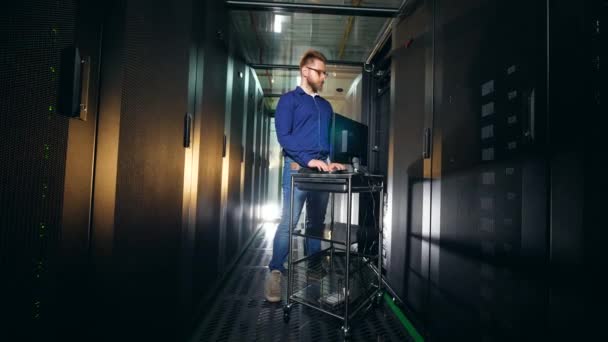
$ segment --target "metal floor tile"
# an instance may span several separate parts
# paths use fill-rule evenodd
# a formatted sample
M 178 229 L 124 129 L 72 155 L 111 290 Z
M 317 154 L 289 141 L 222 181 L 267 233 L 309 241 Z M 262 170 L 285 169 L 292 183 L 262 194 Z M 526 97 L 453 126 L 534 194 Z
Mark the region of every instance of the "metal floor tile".
M 340 327 L 341 321 L 304 306 L 295 304 L 292 309 L 288 324 L 283 321 L 282 303 L 268 303 L 264 297 L 264 281 L 268 271 L 266 267 L 271 257 L 272 235 L 261 232 L 255 238 L 201 322 L 193 341 L 313 341 L 341 341 Z M 411 340 L 403 327 L 386 305 L 359 315 L 351 322 L 352 338 L 348 341 L 407 341 Z M 283 295 L 286 291 L 286 277 L 283 277 Z

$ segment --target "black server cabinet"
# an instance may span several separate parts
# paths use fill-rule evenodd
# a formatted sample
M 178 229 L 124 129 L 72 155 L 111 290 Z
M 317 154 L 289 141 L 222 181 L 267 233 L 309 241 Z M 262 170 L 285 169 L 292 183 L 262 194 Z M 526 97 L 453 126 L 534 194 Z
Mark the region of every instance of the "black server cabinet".
M 254 96 L 256 88 L 256 84 L 253 70 L 249 68 L 248 73 L 247 98 L 246 97 L 247 108 L 244 133 L 244 143 L 245 153 L 244 162 L 243 198 L 243 220 L 244 233 L 241 239 L 242 246 L 247 240 L 254 228 L 253 223 L 253 211 L 255 206 L 254 191 L 254 183 L 257 175 L 254 170 L 255 164 L 255 150 L 254 141 L 260 137 L 254 136 L 255 130 L 255 125 L 256 109 Z
M 268 197 L 269 163 L 269 157 L 270 121 L 269 117 L 264 110 L 264 104 L 262 91 L 260 89 L 257 94 L 257 98 L 258 102 L 257 106 L 258 114 L 262 117 L 263 127 L 261 139 L 262 139 L 262 160 L 260 164 L 261 172 L 261 182 L 259 186 L 259 198 L 257 210 L 257 214 L 255 217 L 256 222 L 266 219 L 263 215 L 262 207 L 268 203 Z
M 170 340 L 179 335 L 185 313 L 191 310 L 182 305 L 183 275 L 183 239 L 187 228 L 184 224 L 184 196 L 191 191 L 184 184 L 186 158 L 191 158 L 192 149 L 184 147 L 185 126 L 184 122 L 186 114 L 193 115 L 190 84 L 190 75 L 196 73 L 191 48 L 193 44 L 193 2 L 188 0 L 171 1 L 113 1 L 108 8 L 108 17 L 104 27 L 104 42 L 100 110 L 93 219 L 93 253 L 96 265 L 95 292 L 98 296 L 94 318 L 96 338 L 103 340 L 116 338 L 114 334 L 121 332 L 121 340 Z
M 523 2 L 475 1 L 455 2 L 435 0 L 415 3 L 410 15 L 399 22 L 393 35 L 391 128 L 389 143 L 389 225 L 386 233 L 391 241 L 386 259 L 388 282 L 412 313 L 419 327 L 430 340 L 502 340 L 565 339 L 588 334 L 595 322 L 587 311 L 594 287 L 587 282 L 584 274 L 596 272 L 601 248 L 598 209 L 601 197 L 597 179 L 600 151 L 599 127 L 588 124 L 582 113 L 600 113 L 599 67 L 601 39 L 600 20 L 606 9 L 601 1 L 590 1 L 575 5 L 564 2 Z
M 0 340 L 9 340 L 17 335 L 21 340 L 70 338 L 81 332 L 86 321 L 77 312 L 85 312 L 83 301 L 87 293 L 88 251 L 90 235 L 89 218 L 91 207 L 91 183 L 97 111 L 98 77 L 101 25 L 100 4 L 71 1 L 23 1 L 2 4 L 0 24 L 0 249 L 0 293 L 2 325 Z M 86 64 L 82 64 L 88 83 L 70 82 L 71 89 L 82 90 L 82 96 L 76 103 L 87 103 L 86 114 L 80 119 L 69 119 L 59 105 L 69 92 L 60 94 L 60 84 L 68 79 L 70 72 L 61 62 L 69 50 L 76 48 Z M 78 62 L 72 52 L 72 65 Z M 73 326 L 66 327 L 65 321 L 73 322 Z
M 254 201 L 254 209 L 253 220 L 257 223 L 260 217 L 261 208 L 263 179 L 265 171 L 265 167 L 262 163 L 264 143 L 264 135 L 266 123 L 266 118 L 260 110 L 259 102 L 255 109 L 257 112 L 255 118 L 255 151 L 254 166 L 256 177 L 254 181 L 255 182 Z
M 540 317 L 544 317 L 547 303 L 547 292 L 543 274 L 547 264 L 547 203 L 546 102 L 545 4 L 520 2 L 472 1 L 456 4 L 446 1 L 434 1 L 435 40 L 434 44 L 433 185 L 431 216 L 432 235 L 436 238 L 437 253 L 431 253 L 430 313 L 427 318 L 429 334 L 434 339 L 521 340 L 541 337 L 545 327 Z
M 202 13 L 203 17 L 202 45 L 199 49 L 199 65 L 203 66 L 202 77 L 198 77 L 197 94 L 197 107 L 195 118 L 199 124 L 195 129 L 200 142 L 198 166 L 198 177 L 196 195 L 196 225 L 193 261 L 191 267 L 194 275 L 193 288 L 193 304 L 198 305 L 204 305 L 205 299 L 209 297 L 212 287 L 221 275 L 220 262 L 220 240 L 222 168 L 222 163 L 224 156 L 224 127 L 225 123 L 228 52 L 227 42 L 228 30 L 227 11 L 222 1 L 205 1 L 205 8 Z M 199 307 L 197 311 L 204 309 Z
M 236 46 L 235 37 L 230 33 L 227 38 L 228 42 L 228 60 L 226 90 L 226 108 L 224 121 L 225 149 L 223 164 L 225 168 L 223 172 L 221 195 L 222 205 L 220 222 L 220 251 L 219 266 L 222 273 L 228 270 L 235 262 L 252 236 L 256 223 L 249 218 L 259 201 L 255 196 L 258 177 L 256 158 L 256 149 L 259 142 L 259 117 L 256 112 L 255 99 L 255 91 L 260 87 L 257 78 L 253 77 L 253 70 L 237 55 L 235 50 Z
M 386 214 L 389 221 L 384 233 L 386 277 L 390 285 L 400 298 L 407 302 L 410 310 L 418 317 L 425 317 L 428 307 L 427 291 L 428 287 L 428 215 L 423 215 L 423 210 L 427 210 L 430 191 L 429 155 L 422 156 L 423 147 L 428 147 L 429 142 L 422 139 L 428 131 L 431 73 L 432 34 L 431 9 L 428 4 L 423 4 L 415 9 L 411 17 L 401 23 L 393 32 L 393 45 L 391 71 L 392 76 L 390 85 L 391 109 L 389 125 L 387 188 L 390 212 Z
M 605 266 L 605 246 L 607 242 L 605 224 L 605 196 L 607 189 L 602 172 L 605 164 L 605 126 L 596 122 L 605 115 L 605 106 L 602 102 L 602 80 L 606 79 L 606 72 L 600 61 L 607 46 L 604 29 L 608 2 L 600 0 L 583 1 L 575 6 L 565 1 L 551 1 L 548 7 L 550 15 L 549 35 L 549 135 L 551 156 L 550 165 L 551 202 L 550 257 L 551 261 L 549 323 L 552 329 L 551 337 L 555 339 L 606 339 L 602 312 L 604 308 L 603 294 L 605 283 L 600 276 Z
M 231 115 L 226 117 L 227 123 L 226 129 L 227 141 L 227 151 L 226 158 L 228 158 L 227 172 L 228 176 L 226 187 L 226 216 L 225 237 L 224 244 L 225 248 L 224 255 L 224 266 L 231 264 L 237 256 L 241 246 L 240 244 L 243 226 L 242 223 L 242 178 L 241 178 L 244 159 L 244 148 L 242 139 L 243 133 L 243 127 L 244 116 L 246 112 L 245 93 L 245 75 L 247 71 L 247 66 L 239 59 L 232 56 L 232 68 L 228 76 L 232 79 L 227 101 L 230 105 L 228 109 Z

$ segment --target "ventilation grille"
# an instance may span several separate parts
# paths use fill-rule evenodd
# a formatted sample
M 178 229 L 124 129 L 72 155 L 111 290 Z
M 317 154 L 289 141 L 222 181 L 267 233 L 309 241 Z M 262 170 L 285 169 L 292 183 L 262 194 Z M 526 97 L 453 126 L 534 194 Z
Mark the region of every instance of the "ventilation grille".
M 43 322 L 47 317 L 55 289 L 56 265 L 55 255 L 60 241 L 62 207 L 68 126 L 68 120 L 55 112 L 61 50 L 73 44 L 76 7 L 74 1 L 30 1 L 12 2 L 10 8 L 2 7 L 2 18 L 0 25 L 0 160 L 0 276 L 2 280 L 3 294 L 10 298 L 2 301 L 2 311 L 6 310 L 16 322 L 30 325 L 34 322 Z

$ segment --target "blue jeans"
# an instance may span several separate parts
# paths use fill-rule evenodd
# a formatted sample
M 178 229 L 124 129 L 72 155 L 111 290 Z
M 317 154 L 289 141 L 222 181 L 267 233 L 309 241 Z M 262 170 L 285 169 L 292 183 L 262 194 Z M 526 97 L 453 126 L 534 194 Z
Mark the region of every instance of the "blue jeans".
M 285 156 L 284 161 L 282 181 L 282 189 L 283 197 L 281 219 L 276 231 L 273 243 L 273 254 L 269 266 L 270 271 L 277 270 L 285 272 L 283 264 L 287 258 L 289 246 L 289 213 L 291 189 L 291 177 L 292 171 L 290 165 L 294 160 Z M 329 196 L 328 192 L 303 191 L 294 186 L 293 220 L 294 228 L 300 217 L 304 204 L 306 204 L 306 218 L 305 223 L 307 232 L 317 231 L 321 231 L 323 228 Z M 321 241 L 317 239 L 307 238 L 304 245 L 304 255 L 311 255 L 321 250 Z

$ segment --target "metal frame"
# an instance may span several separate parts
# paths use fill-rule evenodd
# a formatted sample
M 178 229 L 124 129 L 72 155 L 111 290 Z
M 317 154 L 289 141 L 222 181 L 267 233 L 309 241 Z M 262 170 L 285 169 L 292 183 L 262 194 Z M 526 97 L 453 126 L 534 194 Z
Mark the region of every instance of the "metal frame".
M 319 307 L 293 296 L 294 276 L 294 266 L 295 262 L 304 261 L 312 256 L 308 256 L 294 261 L 293 252 L 293 243 L 294 231 L 293 212 L 295 176 L 297 175 L 291 174 L 290 208 L 288 250 L 288 269 L 287 302 L 284 308 L 284 318 L 288 319 L 291 308 L 294 303 L 299 303 L 344 321 L 342 331 L 345 337 L 350 335 L 349 319 L 353 317 L 376 297 L 380 298 L 382 295 L 382 290 L 384 283 L 382 277 L 383 216 L 384 196 L 384 180 L 381 181 L 380 185 L 370 185 L 366 187 L 352 187 L 352 176 L 336 177 L 334 179 L 343 181 L 346 178 L 348 182 L 347 195 L 347 213 L 345 251 L 346 261 L 344 285 L 345 286 L 344 315 L 342 316 Z M 377 272 L 373 265 L 369 264 L 372 270 L 378 275 L 377 284 L 372 284 L 376 289 L 373 293 L 366 298 L 351 312 L 349 312 L 350 276 L 350 261 L 352 205 L 352 194 L 359 192 L 380 192 L 380 197 L 379 203 L 380 207 L 378 218 L 378 239 Z M 334 223 L 334 191 L 329 191 L 331 196 L 331 221 L 330 226 L 333 231 Z M 315 178 L 298 175 L 299 182 L 314 181 Z M 333 264 L 334 240 L 330 240 L 330 245 L 329 249 L 332 257 L 331 261 Z M 305 234 L 299 234 L 296 236 L 305 236 Z M 319 252 L 328 251 L 326 249 Z
M 241 1 L 227 0 L 226 5 L 231 10 L 265 11 L 280 12 L 297 12 L 334 15 L 355 16 L 380 17 L 389 18 L 394 17 L 399 14 L 399 9 L 395 8 L 365 7 L 346 6 L 336 5 L 326 5 L 299 3 L 273 2 L 257 1 Z
M 373 48 L 365 62 L 365 64 L 370 64 L 375 57 L 375 56 L 382 48 L 392 33 L 393 25 L 397 23 L 397 18 L 402 16 L 406 14 L 406 9 L 412 0 L 403 0 L 393 19 L 387 22 L 380 35 L 379 35 Z
M 276 64 L 249 64 L 250 67 L 254 69 L 265 70 L 281 69 L 286 70 L 300 70 L 300 65 Z M 329 60 L 324 64 L 331 66 L 335 65 L 338 66 L 344 66 L 363 67 L 363 62 L 353 61 Z

